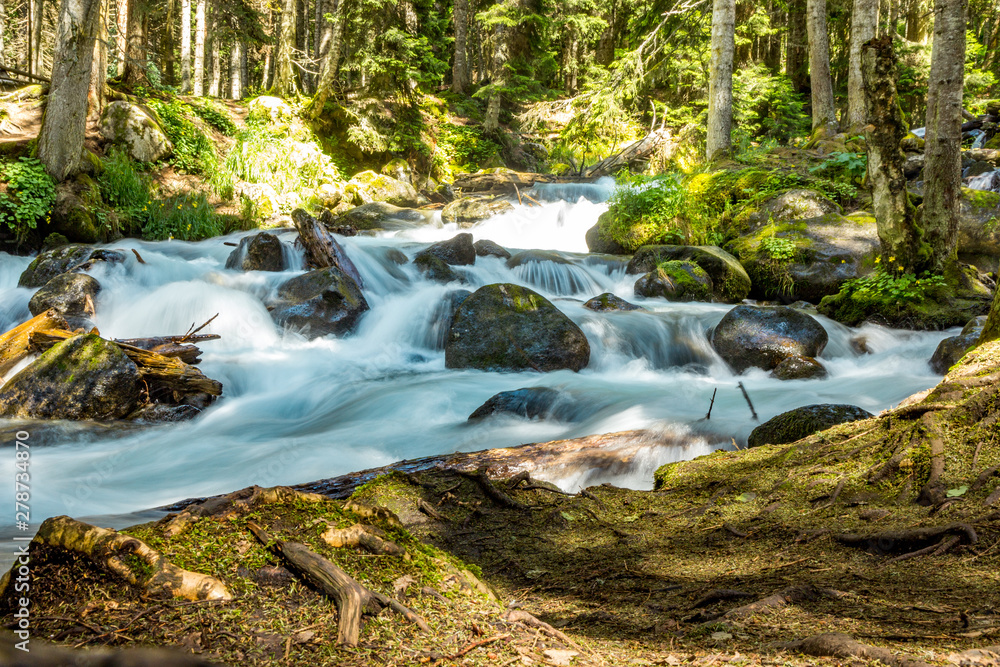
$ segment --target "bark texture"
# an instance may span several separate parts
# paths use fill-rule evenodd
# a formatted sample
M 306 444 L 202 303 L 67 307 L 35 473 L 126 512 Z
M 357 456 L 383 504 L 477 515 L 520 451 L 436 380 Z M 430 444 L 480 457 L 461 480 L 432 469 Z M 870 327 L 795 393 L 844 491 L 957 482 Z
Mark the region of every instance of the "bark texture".
M 808 54 L 808 43 L 805 8 L 805 0 L 790 0 L 788 8 L 788 38 L 786 48 L 786 63 L 785 72 L 798 92 L 804 90 L 807 76 Z
M 205 45 L 207 29 L 206 18 L 207 0 L 197 0 L 196 9 L 195 44 L 194 67 L 193 95 L 200 97 L 204 95 L 205 70 Z
M 492 67 L 494 87 L 489 96 L 485 121 L 483 127 L 484 131 L 489 133 L 496 132 L 499 128 L 499 116 L 501 108 L 503 95 L 502 90 L 507 87 L 508 79 L 506 65 L 509 59 L 509 34 L 511 29 L 502 23 L 496 25 L 494 40 L 494 50 Z
M 99 17 L 98 30 L 94 45 L 90 87 L 88 91 L 88 119 L 94 121 L 98 120 L 106 103 L 106 85 L 108 56 L 107 49 L 108 40 L 107 15 L 102 2 L 101 12 Z
M 464 94 L 469 84 L 467 54 L 468 10 L 468 0 L 455 0 L 454 5 L 453 18 L 455 39 L 454 52 L 454 59 L 452 75 L 452 91 L 458 94 Z
M 712 13 L 710 73 L 706 155 L 709 161 L 728 153 L 731 148 L 732 104 L 732 79 L 735 44 L 735 0 L 715 0 Z
M 181 62 L 181 91 L 184 93 L 190 93 L 192 89 L 191 55 L 191 0 L 181 0 L 181 50 L 180 54 Z
M 827 25 L 827 9 L 826 0 L 807 0 L 807 23 L 809 43 L 809 56 L 812 111 L 812 127 L 814 131 L 822 127 L 834 129 L 836 125 L 836 119 L 830 65 L 829 35 Z
M 243 95 L 242 60 L 243 46 L 242 42 L 236 41 L 231 45 L 230 58 L 230 95 L 232 99 L 237 100 L 242 99 Z
M 276 95 L 282 97 L 294 92 L 294 76 L 292 60 L 292 52 L 296 41 L 295 28 L 296 24 L 295 19 L 296 0 L 284 0 L 281 14 L 280 31 L 278 41 L 275 68 L 274 81 L 271 92 Z
M 309 111 L 312 118 L 318 118 L 322 112 L 326 102 L 333 91 L 339 65 L 343 30 L 345 21 L 344 0 L 334 0 L 334 7 L 330 23 L 331 27 L 327 41 L 327 47 L 315 93 Z
M 38 142 L 38 156 L 52 178 L 60 182 L 77 171 L 83 149 L 88 109 L 88 90 L 90 89 L 95 40 L 100 27 L 101 0 L 63 0 L 59 15 L 53 73 L 46 111 Z
M 847 126 L 858 130 L 867 124 L 867 107 L 865 97 L 865 88 L 862 78 L 861 65 L 861 53 L 864 44 L 875 37 L 878 20 L 879 5 L 878 0 L 854 0 L 851 25 L 849 61 L 848 96 L 848 113 Z
M 925 239 L 930 249 L 929 255 L 918 268 L 941 274 L 946 263 L 955 256 L 958 225 L 958 208 L 961 195 L 961 173 L 962 103 L 966 41 L 966 22 L 967 0 L 935 0 L 935 18 L 930 77 L 928 87 L 925 144 L 925 166 L 924 171 L 925 189 L 921 220 Z
M 128 0 L 128 14 L 125 61 L 123 73 L 123 81 L 128 85 L 133 86 L 142 85 L 147 86 L 149 83 L 147 75 L 146 27 L 147 5 L 141 0 Z
M 981 344 L 1000 339 L 1000 289 L 998 289 L 995 296 L 989 316 L 977 344 Z

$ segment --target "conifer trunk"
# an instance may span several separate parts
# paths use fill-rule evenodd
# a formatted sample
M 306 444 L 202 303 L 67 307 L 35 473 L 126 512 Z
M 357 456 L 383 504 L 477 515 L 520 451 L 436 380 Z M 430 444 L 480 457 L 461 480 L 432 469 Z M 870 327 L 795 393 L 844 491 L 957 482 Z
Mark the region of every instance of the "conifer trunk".
M 125 57 L 127 48 L 128 10 L 129 0 L 116 0 L 116 44 L 115 61 L 117 65 L 117 72 L 118 76 L 122 76 L 124 71 Z
M 107 51 L 108 37 L 107 17 L 103 0 L 97 0 L 100 8 L 93 54 L 93 61 L 91 69 L 91 80 L 88 92 L 88 120 L 97 122 L 105 106 L 106 98 L 105 91 L 107 75 L 107 67 L 108 55 Z
M 829 35 L 827 25 L 827 9 L 826 0 L 807 0 L 807 24 L 809 43 L 809 59 L 812 108 L 812 126 L 813 132 L 822 127 L 832 130 L 836 128 L 836 119 L 830 65 Z
M 42 42 L 42 28 L 44 9 L 43 0 L 29 0 L 29 10 L 31 13 L 31 32 L 29 38 L 33 46 L 29 47 L 29 53 L 31 54 L 29 70 L 32 74 L 43 75 Z
M 181 0 L 181 92 L 187 94 L 192 91 L 191 52 L 191 0 Z
M 731 148 L 732 104 L 732 80 L 735 43 L 735 0 L 715 0 L 712 13 L 710 72 L 706 156 L 710 161 L 728 153 Z
M 277 52 L 275 59 L 275 68 L 274 81 L 271 92 L 277 96 L 284 97 L 294 92 L 294 76 L 292 60 L 292 53 L 296 40 L 295 30 L 296 24 L 295 10 L 297 4 L 296 0 L 284 0 L 280 23 L 280 32 L 278 37 Z
M 243 45 L 239 40 L 233 42 L 230 54 L 230 94 L 232 99 L 237 100 L 242 99 L 243 95 L 242 60 Z
M 851 22 L 848 89 L 848 113 L 847 126 L 857 132 L 867 124 L 867 104 L 865 98 L 865 88 L 861 71 L 861 52 L 864 44 L 874 38 L 878 21 L 878 0 L 854 0 Z
M 488 99 L 486 117 L 483 126 L 483 131 L 489 133 L 496 132 L 499 128 L 499 117 L 502 103 L 503 91 L 507 86 L 508 80 L 508 74 L 506 66 L 509 58 L 509 50 L 508 37 L 510 30 L 506 25 L 500 23 L 496 26 L 494 40 L 495 40 L 492 70 L 493 76 L 493 88 Z
M 211 8 L 211 19 L 210 42 L 209 52 L 210 54 L 211 76 L 208 95 L 216 98 L 220 96 L 221 84 L 221 63 L 220 40 L 218 36 L 218 14 L 219 8 L 217 4 L 213 4 Z
M 207 28 L 206 19 L 206 0 L 196 0 L 195 52 L 194 59 L 194 70 L 193 93 L 195 96 L 200 97 L 204 95 L 205 72 L 205 45 Z
M 129 0 L 128 5 L 125 61 L 123 75 L 123 80 L 126 85 L 133 86 L 148 86 L 149 82 L 147 74 L 146 25 L 145 21 L 147 9 L 145 0 Z
M 805 9 L 805 0 L 790 0 L 788 8 L 788 39 L 786 49 L 786 63 L 785 72 L 796 91 L 804 91 L 806 83 L 808 60 L 808 42 Z
M 174 23 L 176 16 L 176 0 L 166 0 L 166 20 L 163 29 L 163 47 L 164 51 L 163 56 L 164 70 L 163 74 L 165 83 L 172 86 L 176 84 Z
M 308 112 L 312 118 L 318 118 L 322 112 L 328 98 L 332 94 L 340 59 L 343 30 L 346 17 L 344 5 L 344 0 L 334 0 L 334 6 L 331 24 L 332 29 L 329 35 L 328 45 L 314 95 Z
M 454 60 L 452 74 L 452 92 L 459 94 L 464 94 L 469 84 L 469 77 L 467 57 L 468 9 L 468 0 L 455 0 L 454 5 L 453 19 L 455 39 L 454 50 Z

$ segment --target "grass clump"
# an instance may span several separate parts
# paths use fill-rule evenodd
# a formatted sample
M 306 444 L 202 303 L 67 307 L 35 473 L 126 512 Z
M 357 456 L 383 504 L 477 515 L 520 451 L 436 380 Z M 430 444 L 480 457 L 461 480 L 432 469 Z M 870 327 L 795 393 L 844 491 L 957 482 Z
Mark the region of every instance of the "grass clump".
M 214 145 L 208 137 L 190 118 L 198 114 L 192 106 L 176 99 L 168 100 L 150 99 L 146 102 L 156 113 L 167 136 L 174 146 L 174 151 L 170 159 L 171 164 L 179 171 L 192 174 L 210 174 L 217 166 L 218 161 L 215 152 Z
M 144 237 L 153 240 L 178 239 L 188 241 L 195 241 L 221 235 L 226 232 L 222 217 L 218 215 L 203 193 L 192 193 L 174 196 L 160 201 L 151 206 L 148 219 L 142 230 Z
M 211 100 L 205 99 L 190 105 L 195 114 L 204 121 L 225 136 L 234 137 L 238 132 L 238 128 L 229 115 L 221 106 Z

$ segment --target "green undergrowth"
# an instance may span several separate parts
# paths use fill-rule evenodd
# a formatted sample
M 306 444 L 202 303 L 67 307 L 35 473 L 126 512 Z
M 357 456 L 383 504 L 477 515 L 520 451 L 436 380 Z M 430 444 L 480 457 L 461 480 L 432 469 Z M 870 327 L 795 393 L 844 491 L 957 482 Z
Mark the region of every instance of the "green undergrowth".
M 15 160 L 5 160 L 0 163 L 0 224 L 5 224 L 18 240 L 23 240 L 31 230 L 35 229 L 39 221 L 48 216 L 55 200 L 55 184 L 39 160 L 29 157 L 21 157 Z

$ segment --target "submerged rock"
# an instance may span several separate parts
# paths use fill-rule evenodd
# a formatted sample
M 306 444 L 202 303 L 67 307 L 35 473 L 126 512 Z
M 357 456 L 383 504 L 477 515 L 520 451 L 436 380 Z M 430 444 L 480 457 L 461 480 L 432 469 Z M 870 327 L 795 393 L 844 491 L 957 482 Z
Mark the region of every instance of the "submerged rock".
M 969 321 L 959 335 L 946 338 L 940 342 L 929 362 L 931 369 L 936 373 L 943 375 L 962 358 L 969 349 L 976 345 L 987 320 L 987 316 L 979 316 Z
M 334 232 L 334 227 L 352 227 L 358 230 L 366 230 L 379 229 L 393 230 L 410 229 L 428 224 L 432 219 L 431 213 L 408 208 L 403 208 L 384 202 L 374 202 L 350 209 L 335 219 L 332 224 L 325 225 Z
M 639 306 L 631 303 L 611 293 L 604 293 L 589 300 L 583 304 L 585 308 L 598 312 L 612 312 L 617 311 L 621 312 L 639 310 L 644 310 Z
M 496 371 L 532 369 L 545 372 L 560 369 L 581 370 L 589 363 L 590 347 L 586 337 L 577 325 L 542 296 L 527 288 L 512 284 L 504 283 L 484 286 L 464 300 L 455 316 L 446 346 L 446 368 L 473 368 Z
M 0 390 L 0 417 L 84 420 L 100 420 L 119 419 L 133 412 L 140 404 L 143 382 L 137 367 L 117 345 L 93 334 L 82 334 L 58 343 L 13 377 Z
M 713 294 L 712 280 L 702 268 L 693 262 L 687 261 L 666 261 L 660 263 L 656 268 L 638 279 L 634 285 L 635 295 L 650 298 L 661 297 L 671 301 L 685 302 L 694 301 L 711 301 Z
M 301 329 L 310 339 L 330 334 L 342 335 L 351 332 L 369 306 L 361 290 L 355 281 L 335 266 L 306 273 L 286 281 L 277 289 L 277 299 L 271 310 L 271 316 L 280 325 Z
M 79 273 L 64 273 L 51 279 L 33 295 L 29 303 L 29 309 L 32 315 L 37 315 L 51 308 L 56 310 L 59 314 L 69 318 L 94 316 L 93 309 L 96 297 L 101 288 L 100 283 L 90 275 Z
M 819 379 L 827 377 L 828 373 L 824 366 L 815 359 L 811 357 L 799 356 L 798 355 L 788 357 L 783 360 L 771 371 L 770 376 L 782 380 Z
M 44 251 L 35 258 L 21 275 L 18 283 L 18 287 L 42 287 L 49 281 L 57 276 L 77 269 L 84 265 L 98 261 L 112 263 L 125 262 L 125 254 L 119 251 L 104 249 L 94 249 L 89 246 L 83 245 L 70 244 L 60 246 Z
M 727 364 L 739 373 L 754 367 L 769 370 L 775 369 L 786 358 L 796 356 L 813 358 L 819 356 L 828 342 L 828 335 L 824 328 L 813 318 L 799 311 L 786 307 L 763 307 L 742 305 L 734 308 L 727 313 L 715 328 L 710 337 L 711 344 Z
M 241 239 L 239 246 L 228 256 L 225 268 L 246 271 L 264 271 L 279 272 L 287 269 L 281 242 L 275 235 L 264 232 Z
M 511 258 L 511 254 L 505 248 L 490 240 L 484 239 L 473 243 L 477 256 L 482 257 L 491 256 L 503 259 L 507 259 Z
M 550 415 L 554 406 L 563 394 L 557 390 L 545 387 L 531 387 L 498 393 L 489 399 L 468 417 L 469 422 L 498 414 L 507 414 L 531 419 L 544 418 Z
M 684 261 L 693 262 L 706 272 L 711 279 L 713 296 L 716 301 L 728 303 L 738 303 L 747 297 L 751 288 L 751 280 L 738 260 L 732 255 L 716 246 L 685 246 L 658 245 L 640 247 L 627 266 L 626 272 L 630 274 L 642 274 L 651 272 L 661 263 L 667 261 Z
M 482 221 L 501 214 L 515 210 L 513 205 L 506 200 L 494 197 L 463 197 L 448 204 L 442 209 L 441 218 L 444 224 L 456 223 L 461 227 L 470 227 Z
M 435 257 L 450 265 L 470 265 L 475 263 L 477 254 L 472 241 L 473 237 L 471 233 L 460 233 L 451 239 L 435 243 L 418 253 L 417 258 L 428 255 Z
M 817 404 L 794 409 L 776 416 L 754 429 L 748 439 L 748 447 L 756 447 L 769 444 L 783 444 L 793 442 L 840 424 L 871 418 L 872 414 L 857 406 L 842 404 Z

